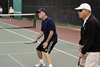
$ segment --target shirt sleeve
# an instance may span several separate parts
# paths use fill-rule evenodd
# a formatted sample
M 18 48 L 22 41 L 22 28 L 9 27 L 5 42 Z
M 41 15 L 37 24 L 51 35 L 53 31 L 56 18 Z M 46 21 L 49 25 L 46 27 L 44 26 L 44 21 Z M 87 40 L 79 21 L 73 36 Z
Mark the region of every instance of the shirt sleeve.
M 50 31 L 54 31 L 55 29 L 55 25 L 53 20 L 49 20 L 48 25 L 48 30 Z
M 43 22 L 41 25 L 41 31 L 43 31 Z
M 41 31 L 46 31 L 47 25 L 47 20 L 46 22 L 42 22 Z

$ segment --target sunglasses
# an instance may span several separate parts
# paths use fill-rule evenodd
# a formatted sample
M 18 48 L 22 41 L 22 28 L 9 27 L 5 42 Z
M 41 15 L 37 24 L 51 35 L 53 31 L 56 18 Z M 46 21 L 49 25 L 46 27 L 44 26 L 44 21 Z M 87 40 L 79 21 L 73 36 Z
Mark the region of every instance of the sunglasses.
M 82 12 L 82 9 L 76 11 L 81 12 Z

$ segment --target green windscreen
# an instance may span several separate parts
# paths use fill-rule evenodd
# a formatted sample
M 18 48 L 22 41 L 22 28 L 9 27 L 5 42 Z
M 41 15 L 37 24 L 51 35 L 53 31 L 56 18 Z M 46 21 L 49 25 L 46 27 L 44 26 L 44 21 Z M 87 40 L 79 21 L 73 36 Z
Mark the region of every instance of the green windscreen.
M 21 14 L 22 12 L 22 0 L 13 0 L 13 6 L 15 15 L 16 14 Z M 14 18 L 21 18 L 21 16 L 14 16 Z

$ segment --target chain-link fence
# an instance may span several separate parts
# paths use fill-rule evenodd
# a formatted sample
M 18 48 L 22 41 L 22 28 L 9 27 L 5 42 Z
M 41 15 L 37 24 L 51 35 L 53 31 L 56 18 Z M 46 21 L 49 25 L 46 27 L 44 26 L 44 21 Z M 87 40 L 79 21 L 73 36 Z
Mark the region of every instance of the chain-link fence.
M 90 4 L 92 8 L 92 11 L 95 17 L 100 21 L 100 13 L 99 15 L 100 9 L 100 0 L 22 0 L 22 13 L 34 13 L 37 9 L 42 8 L 46 8 L 47 11 L 49 16 L 53 18 L 57 23 L 60 23 L 66 25 L 72 24 L 75 25 L 81 25 L 81 22 L 79 21 L 81 21 L 78 17 L 77 12 L 75 12 L 74 8 L 80 5 L 81 3 L 86 2 Z M 14 0 L 0 0 L 0 7 L 1 5 L 3 9 L 3 13 L 8 13 L 8 9 L 11 5 L 12 7 L 13 2 L 12 1 Z
M 99 17 L 100 17 L 99 11 L 100 13 L 100 8 L 99 3 L 100 5 L 100 0 L 85 0 L 87 1 L 83 0 L 84 1 L 80 0 L 23 0 L 22 11 L 24 13 L 30 13 L 28 12 L 32 13 L 36 11 L 37 9 L 41 8 L 45 8 L 47 11 L 49 16 L 53 18 L 57 23 L 60 23 L 68 25 L 70 24 L 75 25 L 79 25 L 83 24 L 79 21 L 81 21 L 78 17 L 77 12 L 73 9 L 78 6 L 82 3 L 85 2 L 89 3 L 92 7 L 93 11 L 92 11 L 97 18 L 100 19 Z

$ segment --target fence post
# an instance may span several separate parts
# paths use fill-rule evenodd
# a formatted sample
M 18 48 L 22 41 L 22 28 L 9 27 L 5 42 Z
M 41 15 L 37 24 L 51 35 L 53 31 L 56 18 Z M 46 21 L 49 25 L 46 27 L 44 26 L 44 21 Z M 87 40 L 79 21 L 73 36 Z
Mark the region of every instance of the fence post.
M 33 24 L 33 28 L 36 28 L 36 14 L 34 15 Z

